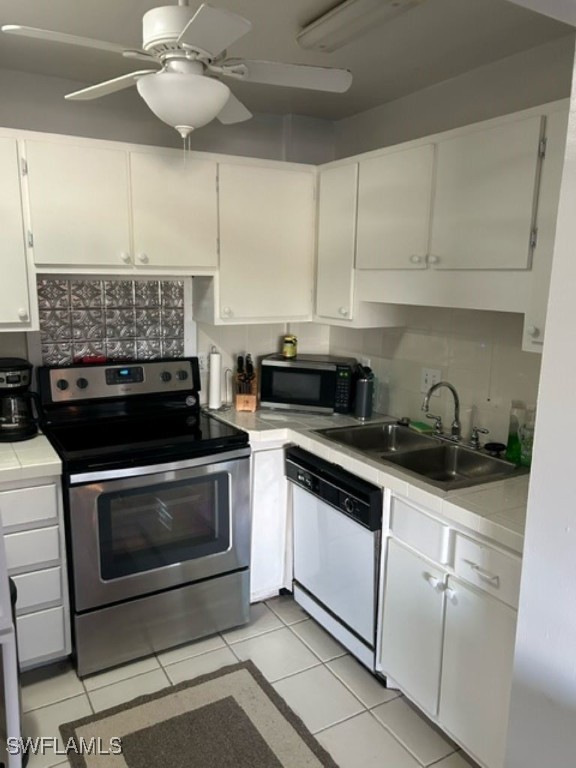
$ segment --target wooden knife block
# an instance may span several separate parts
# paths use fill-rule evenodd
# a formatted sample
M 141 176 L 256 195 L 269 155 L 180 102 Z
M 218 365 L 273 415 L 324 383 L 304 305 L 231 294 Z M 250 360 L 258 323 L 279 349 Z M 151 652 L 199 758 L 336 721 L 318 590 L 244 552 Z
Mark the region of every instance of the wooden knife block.
M 235 408 L 236 411 L 255 412 L 258 407 L 258 383 L 257 374 L 255 374 L 254 378 L 251 382 L 250 393 L 236 393 L 234 398 Z

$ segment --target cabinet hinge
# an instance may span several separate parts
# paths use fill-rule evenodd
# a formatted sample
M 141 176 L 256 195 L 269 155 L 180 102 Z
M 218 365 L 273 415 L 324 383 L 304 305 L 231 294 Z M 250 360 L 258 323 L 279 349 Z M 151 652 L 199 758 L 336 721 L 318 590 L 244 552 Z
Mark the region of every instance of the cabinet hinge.
M 28 247 L 32 248 L 34 244 L 33 235 L 31 231 L 29 229 L 27 232 L 27 241 Z
M 21 159 L 21 170 L 22 176 L 24 176 L 28 175 L 28 167 L 26 159 L 22 158 Z
M 540 158 L 544 158 L 546 154 L 547 142 L 547 137 L 546 139 L 545 137 L 540 140 L 539 145 L 539 150 L 538 154 Z
M 531 232 L 530 239 L 530 248 L 533 249 L 536 247 L 537 243 L 538 232 L 537 228 L 533 228 Z

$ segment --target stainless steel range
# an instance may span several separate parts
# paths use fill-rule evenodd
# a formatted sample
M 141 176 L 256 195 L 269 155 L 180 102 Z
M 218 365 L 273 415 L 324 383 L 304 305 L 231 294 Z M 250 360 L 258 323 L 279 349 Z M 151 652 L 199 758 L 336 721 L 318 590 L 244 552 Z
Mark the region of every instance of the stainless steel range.
M 250 547 L 249 448 L 247 434 L 218 421 L 200 411 L 198 397 L 200 386 L 197 358 L 123 364 L 103 364 L 38 369 L 43 429 L 63 460 L 73 637 L 77 673 L 82 676 L 203 636 L 245 623 L 248 619 Z

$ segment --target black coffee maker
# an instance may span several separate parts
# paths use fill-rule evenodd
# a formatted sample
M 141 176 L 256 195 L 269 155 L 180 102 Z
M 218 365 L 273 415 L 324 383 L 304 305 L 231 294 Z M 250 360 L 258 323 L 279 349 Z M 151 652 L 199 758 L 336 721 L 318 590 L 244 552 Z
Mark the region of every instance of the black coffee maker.
M 26 360 L 21 358 L 0 358 L 0 442 L 14 442 L 29 439 L 35 436 L 38 431 L 33 405 L 36 401 L 36 394 L 29 391 L 31 380 L 32 365 Z

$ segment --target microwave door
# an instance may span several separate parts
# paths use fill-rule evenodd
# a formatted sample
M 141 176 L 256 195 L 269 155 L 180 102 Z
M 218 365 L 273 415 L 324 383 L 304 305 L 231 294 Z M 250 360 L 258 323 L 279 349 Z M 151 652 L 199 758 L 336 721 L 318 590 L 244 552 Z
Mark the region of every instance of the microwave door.
M 323 370 L 294 366 L 286 367 L 264 366 L 262 370 L 261 395 L 262 405 L 266 407 L 300 410 L 310 410 L 321 412 L 332 413 L 334 408 L 336 389 L 336 380 L 334 368 Z

